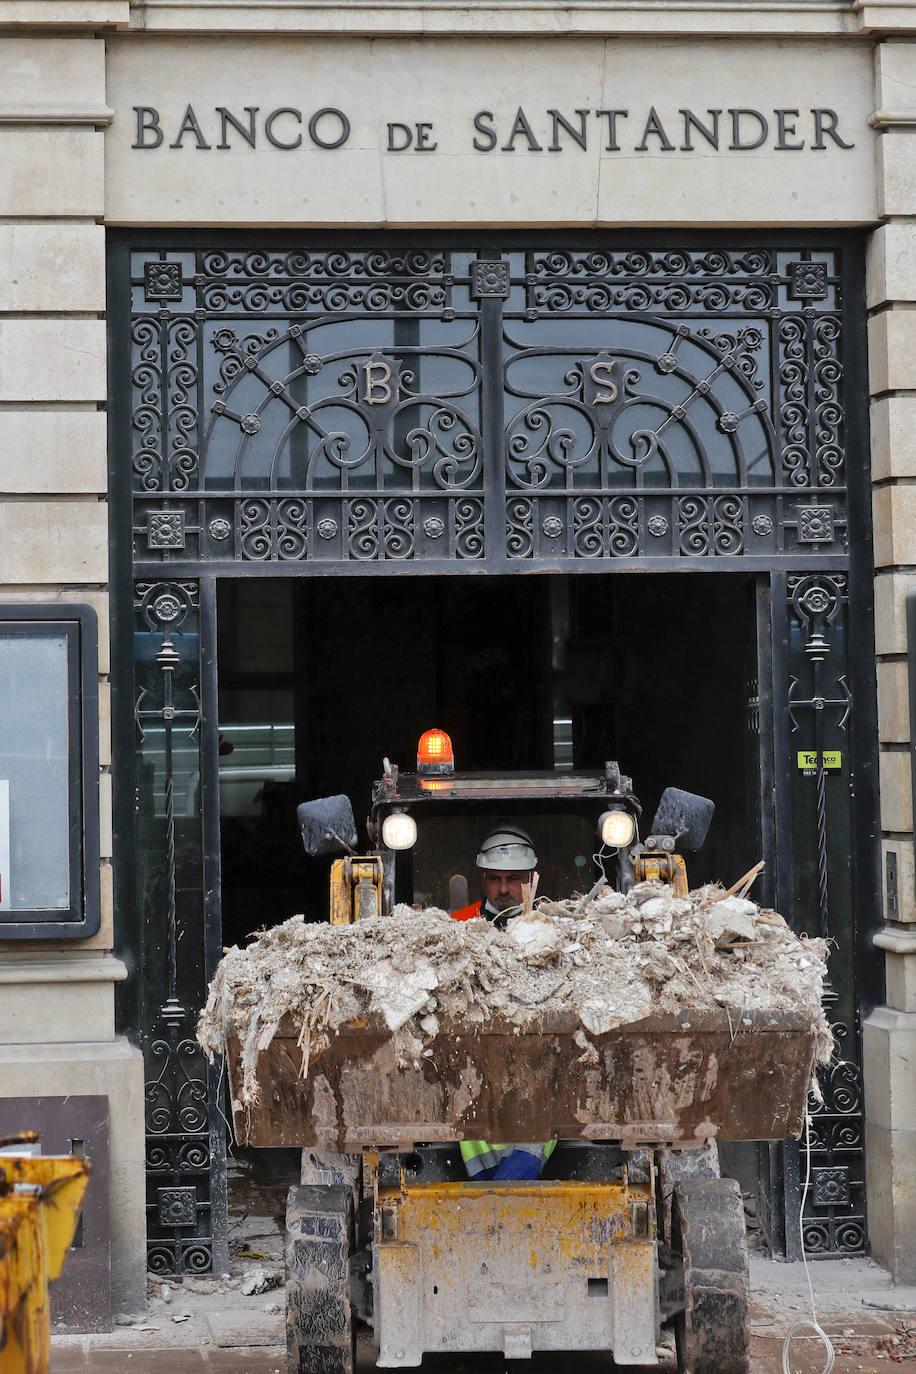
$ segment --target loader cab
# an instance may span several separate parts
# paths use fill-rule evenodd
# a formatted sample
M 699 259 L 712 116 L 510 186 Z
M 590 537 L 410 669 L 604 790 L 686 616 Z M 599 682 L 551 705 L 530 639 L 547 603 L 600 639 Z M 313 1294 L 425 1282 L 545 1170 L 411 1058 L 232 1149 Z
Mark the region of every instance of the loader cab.
M 455 911 L 482 895 L 475 857 L 486 834 L 504 824 L 522 825 L 531 835 L 538 858 L 538 895 L 559 898 L 586 891 L 602 880 L 620 891 L 647 877 L 659 877 L 686 892 L 687 878 L 680 851 L 698 849 L 704 842 L 715 807 L 710 800 L 672 787 L 666 790 L 650 826 L 640 838 L 642 811 L 629 777 L 611 760 L 602 771 L 455 772 L 451 744 L 444 732 L 433 730 L 421 737 L 416 771 L 404 773 L 385 758 L 383 776 L 374 784 L 367 826 L 372 849 L 377 859 L 381 909 L 389 910 L 397 903 Z M 309 854 L 355 852 L 358 840 L 349 799 L 340 796 L 300 805 L 298 813 L 305 849 Z M 439 745 L 429 754 L 429 736 Z
M 629 781 L 612 766 L 607 774 L 584 771 L 575 775 L 537 772 L 511 774 L 465 773 L 434 777 L 415 774 L 388 773 L 374 787 L 370 824 L 371 836 L 384 861 L 386 900 L 454 910 L 478 899 L 482 893 L 475 859 L 484 836 L 508 821 L 530 832 L 538 858 L 539 893 L 557 897 L 589 889 L 600 876 L 617 886 L 629 886 L 633 876 L 627 848 L 637 841 L 640 808 Z M 626 844 L 609 846 L 601 841 L 601 819 L 612 807 L 623 816 Z M 415 824 L 415 840 L 396 849 L 400 831 L 406 840 L 414 828 L 391 818 L 406 816 Z

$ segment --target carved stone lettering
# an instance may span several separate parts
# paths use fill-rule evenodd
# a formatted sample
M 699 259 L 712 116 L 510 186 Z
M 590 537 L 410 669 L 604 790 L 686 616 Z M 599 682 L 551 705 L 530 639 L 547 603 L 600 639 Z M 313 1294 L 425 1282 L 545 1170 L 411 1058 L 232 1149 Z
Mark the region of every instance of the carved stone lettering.
M 431 120 L 411 121 L 396 109 L 385 111 L 379 148 L 386 153 L 431 153 L 440 148 L 468 147 L 477 152 L 573 153 L 599 150 L 603 153 L 692 153 L 699 144 L 718 153 L 752 151 L 767 146 L 780 151 L 850 150 L 856 146 L 840 132 L 838 112 L 828 107 L 775 106 L 765 111 L 750 107 L 709 108 L 699 113 L 688 107 L 673 108 L 648 103 L 640 109 L 571 107 L 534 110 L 518 105 L 513 119 L 489 109 L 468 110 L 467 121 L 443 130 Z M 310 114 L 288 104 L 263 111 L 254 104 L 217 105 L 207 109 L 189 102 L 181 112 L 166 113 L 151 105 L 134 105 L 134 149 L 149 151 L 164 148 L 185 152 L 235 149 L 243 145 L 258 150 L 265 146 L 285 152 L 310 149 L 337 150 L 349 143 L 352 122 L 345 110 L 325 106 Z

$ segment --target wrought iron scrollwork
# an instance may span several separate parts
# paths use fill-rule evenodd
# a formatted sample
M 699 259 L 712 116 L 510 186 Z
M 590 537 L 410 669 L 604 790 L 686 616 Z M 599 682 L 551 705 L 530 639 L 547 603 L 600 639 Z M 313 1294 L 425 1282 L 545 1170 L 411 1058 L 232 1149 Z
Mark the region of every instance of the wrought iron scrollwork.
M 447 254 L 420 249 L 396 254 L 384 250 L 365 252 L 252 251 L 234 254 L 217 249 L 202 252 L 195 281 L 202 309 L 216 313 L 266 314 L 273 310 L 292 313 L 319 312 L 335 313 L 355 309 L 376 313 L 393 309 L 419 311 L 449 307 L 453 282 Z
M 450 249 L 335 251 L 202 248 L 138 261 L 132 334 L 135 519 L 143 565 L 243 561 L 357 564 L 389 560 L 446 564 L 469 555 L 507 564 L 534 558 L 709 558 L 787 555 L 803 564 L 823 553 L 843 553 L 845 537 L 845 460 L 841 394 L 843 371 L 839 278 L 830 253 L 795 260 L 780 250 L 530 250 L 494 258 Z M 569 537 L 526 530 L 516 498 L 562 491 L 575 500 L 600 503 L 608 540 L 598 556 L 587 528 L 594 507 L 542 510 L 539 518 L 561 519 Z M 506 519 L 490 522 L 481 554 L 463 538 L 469 508 L 460 495 L 482 497 L 485 472 L 500 466 Z M 631 522 L 610 515 L 606 502 L 627 491 L 678 496 L 641 514 L 631 548 Z M 424 503 L 433 493 L 449 499 L 432 517 Z M 448 537 L 429 536 L 424 521 L 439 518 Z M 502 441 L 484 422 L 484 415 L 502 416 Z M 502 322 L 502 331 L 481 327 L 486 311 Z M 816 506 L 788 498 L 820 496 Z M 674 535 L 658 535 L 662 519 Z
M 845 732 L 851 704 L 851 699 L 845 675 L 838 678 L 834 695 L 828 696 L 824 683 L 824 666 L 832 649 L 826 634 L 837 620 L 847 602 L 847 577 L 839 574 L 789 578 L 787 583 L 793 613 L 806 632 L 804 652 L 811 666 L 811 694 L 806 697 L 799 695 L 803 689 L 797 677 L 792 676 L 789 685 L 789 717 L 793 731 L 798 731 L 800 712 L 813 711 L 816 760 L 816 822 L 819 924 L 821 936 L 830 936 L 828 888 L 826 793 L 827 769 L 824 756 L 825 712 L 835 712 L 837 728 Z
M 852 700 L 846 674 L 840 670 L 845 656 L 842 640 L 848 609 L 848 577 L 844 573 L 789 576 L 787 586 L 790 623 L 797 637 L 796 661 L 802 660 L 788 683 L 788 714 L 791 731 L 808 745 L 814 777 L 814 866 L 816 881 L 817 933 L 826 938 L 838 938 L 832 905 L 827 793 L 829 773 L 827 747 L 846 736 Z M 803 1158 L 808 1151 L 812 1185 L 802 1222 L 803 1243 L 809 1254 L 862 1253 L 866 1238 L 864 1167 L 864 1098 L 853 1006 L 850 1019 L 837 1014 L 839 997 L 829 982 L 823 998 L 836 1043 L 835 1060 L 818 1074 L 820 1096 L 810 1100 L 811 1123 L 808 1140 L 802 1139 Z
M 831 1026 L 837 1046 L 837 1059 L 818 1074 L 819 1098 L 812 1095 L 809 1101 L 810 1124 L 806 1139 L 802 1140 L 803 1152 L 810 1155 L 811 1189 L 802 1222 L 803 1243 L 807 1252 L 813 1255 L 864 1253 L 867 1239 L 865 1207 L 864 1134 L 864 1091 L 862 1069 L 856 1061 L 845 1056 L 854 1051 L 850 1029 L 844 1022 L 834 1021 Z M 828 1014 L 836 999 L 829 987 L 824 999 Z
M 738 342 L 726 335 L 708 339 L 680 324 L 673 332 L 654 321 L 644 321 L 639 337 L 656 336 L 658 353 L 626 346 L 584 357 L 559 346 L 524 347 L 524 340 L 507 331 L 506 389 L 509 396 L 520 401 L 507 427 L 507 475 L 511 486 L 528 489 L 586 484 L 597 492 L 622 485 L 708 488 L 723 484 L 744 487 L 749 482 L 747 448 L 756 454 L 756 464 L 772 474 L 773 437 L 766 418 L 767 402 L 757 395 L 753 353 L 763 341 L 759 330 L 743 330 Z M 558 384 L 552 394 L 543 394 L 545 368 L 553 370 Z M 536 362 L 539 387 L 536 395 L 523 378 Z M 735 381 L 744 391 L 745 404 L 735 408 Z M 686 338 L 693 347 L 678 352 Z M 741 423 L 755 417 L 750 430 Z
M 136 604 L 140 622 L 158 643 L 153 661 L 156 672 L 153 686 L 140 686 L 134 710 L 139 743 L 154 729 L 161 738 L 158 756 L 162 773 L 162 864 L 164 872 L 165 997 L 144 1037 L 147 1067 L 146 1106 L 148 1204 L 148 1265 L 154 1272 L 179 1273 L 210 1268 L 209 1209 L 209 1112 L 206 1065 L 194 1035 L 196 1005 L 184 1006 L 179 996 L 176 799 L 175 794 L 175 734 L 196 743 L 202 718 L 197 682 L 178 689 L 174 677 L 183 660 L 176 643 L 195 618 L 199 592 L 194 582 L 137 583 Z
M 532 254 L 527 283 L 529 310 L 549 313 L 574 311 L 598 313 L 622 308 L 629 311 L 692 311 L 719 313 L 738 307 L 749 312 L 767 310 L 776 306 L 778 283 L 771 255 L 760 249 L 738 254 L 713 250 L 702 253 L 671 251 L 661 253 L 551 250 Z

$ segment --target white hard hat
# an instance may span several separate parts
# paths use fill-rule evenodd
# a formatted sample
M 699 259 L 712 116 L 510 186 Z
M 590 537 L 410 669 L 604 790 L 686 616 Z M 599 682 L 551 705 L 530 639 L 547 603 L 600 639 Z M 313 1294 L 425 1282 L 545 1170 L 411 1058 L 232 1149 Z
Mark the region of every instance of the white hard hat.
M 527 871 L 533 869 L 538 862 L 531 837 L 523 830 L 510 825 L 490 833 L 483 842 L 476 858 L 477 868 L 510 871 Z

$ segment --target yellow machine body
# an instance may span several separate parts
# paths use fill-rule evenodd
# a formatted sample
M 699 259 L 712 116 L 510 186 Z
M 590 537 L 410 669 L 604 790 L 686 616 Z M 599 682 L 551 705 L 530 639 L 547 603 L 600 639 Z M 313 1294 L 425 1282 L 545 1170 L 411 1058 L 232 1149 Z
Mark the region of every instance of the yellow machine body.
M 50 1355 L 50 1322 L 49 1283 L 60 1275 L 78 1223 L 91 1167 L 86 1160 L 67 1157 L 0 1155 L 0 1366 L 4 1374 L 47 1374 Z
M 686 897 L 689 890 L 685 863 L 683 857 L 677 853 L 644 851 L 633 854 L 635 877 L 636 882 L 651 881 L 659 881 L 670 885 L 675 897 Z
M 375 1173 L 373 1267 L 380 1368 L 417 1366 L 426 1351 L 498 1351 L 508 1358 L 528 1358 L 535 1351 L 612 1350 L 630 1366 L 656 1366 L 659 1323 L 656 1275 L 655 1199 L 650 1169 L 647 1183 L 619 1182 L 407 1183 L 379 1189 Z M 370 1183 L 374 1172 L 372 1156 L 364 1159 L 364 1187 Z
M 332 865 L 330 881 L 330 924 L 349 924 L 358 919 L 376 916 L 382 912 L 382 892 L 383 874 L 382 861 L 378 855 L 339 858 Z

